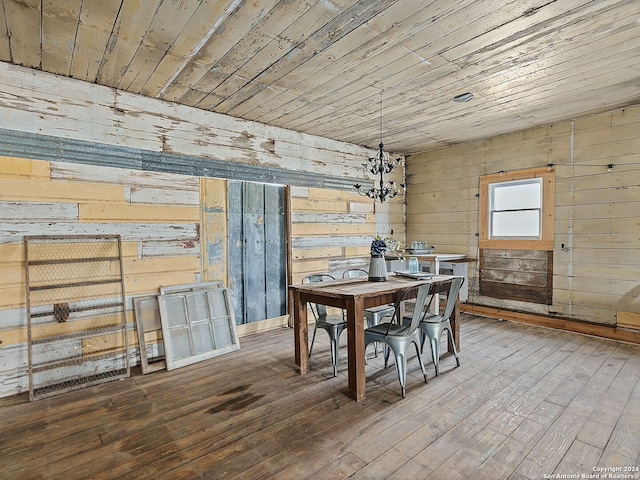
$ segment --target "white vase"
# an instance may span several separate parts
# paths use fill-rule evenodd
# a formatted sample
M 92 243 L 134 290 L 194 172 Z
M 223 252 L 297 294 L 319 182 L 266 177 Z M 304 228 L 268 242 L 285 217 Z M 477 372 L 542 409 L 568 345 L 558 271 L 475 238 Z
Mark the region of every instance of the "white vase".
M 388 280 L 387 273 L 386 263 L 384 255 L 372 255 L 370 259 L 369 271 L 369 275 L 368 280 L 380 282 Z

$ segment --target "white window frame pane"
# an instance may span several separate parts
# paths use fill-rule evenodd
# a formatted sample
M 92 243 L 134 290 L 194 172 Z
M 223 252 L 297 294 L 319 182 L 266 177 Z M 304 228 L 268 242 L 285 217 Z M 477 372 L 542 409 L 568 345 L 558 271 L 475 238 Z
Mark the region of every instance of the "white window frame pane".
M 535 239 L 540 238 L 541 233 L 540 214 L 540 210 L 525 210 L 514 212 L 510 211 L 504 212 L 492 212 L 492 238 L 526 238 Z
M 164 342 L 166 370 L 170 370 L 188 365 L 236 350 L 240 348 L 233 312 L 231 308 L 228 290 L 220 285 L 204 284 L 185 289 L 176 287 L 171 289 L 172 293 L 158 295 L 158 301 Z M 179 320 L 172 320 L 172 316 Z
M 489 238 L 496 239 L 542 239 L 542 179 L 535 178 L 525 180 L 493 183 L 489 185 Z
M 491 193 L 491 210 L 496 211 L 513 210 L 540 209 L 542 204 L 542 183 L 540 178 L 513 182 L 496 183 L 490 185 Z

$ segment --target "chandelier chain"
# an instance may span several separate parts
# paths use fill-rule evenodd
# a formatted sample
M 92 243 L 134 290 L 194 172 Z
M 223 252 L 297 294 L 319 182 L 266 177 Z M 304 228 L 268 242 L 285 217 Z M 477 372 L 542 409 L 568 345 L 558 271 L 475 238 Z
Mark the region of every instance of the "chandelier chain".
M 378 154 L 373 157 L 368 158 L 367 163 L 361 164 L 367 172 L 377 176 L 379 175 L 379 180 L 374 181 L 373 187 L 368 189 L 362 185 L 356 183 L 354 186 L 360 195 L 368 197 L 383 203 L 387 197 L 392 198 L 404 192 L 405 185 L 392 181 L 384 179 L 384 173 L 389 174 L 397 166 L 403 162 L 401 158 L 392 159 L 388 153 L 384 151 L 383 136 L 383 92 L 381 89 L 380 94 L 379 108 L 380 116 L 380 141 Z
M 379 108 L 380 112 L 379 117 L 380 115 L 380 141 L 382 144 L 383 136 L 383 91 L 380 91 L 380 104 Z

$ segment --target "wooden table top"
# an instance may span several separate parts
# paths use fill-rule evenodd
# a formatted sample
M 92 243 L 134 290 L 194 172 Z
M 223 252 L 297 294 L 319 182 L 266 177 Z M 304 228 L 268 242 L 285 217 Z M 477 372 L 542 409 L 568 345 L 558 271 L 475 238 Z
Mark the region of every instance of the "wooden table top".
M 332 281 L 295 285 L 289 287 L 291 290 L 316 294 L 320 294 L 325 297 L 342 298 L 348 297 L 361 298 L 373 297 L 388 293 L 394 293 L 398 291 L 420 286 L 425 283 L 444 280 L 452 277 L 445 275 L 436 275 L 430 278 L 422 279 L 413 279 L 398 275 L 390 274 L 387 281 L 383 282 L 369 282 L 366 277 L 351 279 L 343 279 Z

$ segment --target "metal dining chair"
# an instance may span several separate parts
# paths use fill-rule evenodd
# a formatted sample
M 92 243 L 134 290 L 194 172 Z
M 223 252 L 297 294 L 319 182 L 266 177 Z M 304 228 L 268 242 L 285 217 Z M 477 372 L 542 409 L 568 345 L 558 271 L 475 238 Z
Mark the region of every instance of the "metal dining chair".
M 375 326 L 365 329 L 365 347 L 372 342 L 381 342 L 390 348 L 385 349 L 385 370 L 388 366 L 389 350 L 394 352 L 396 368 L 402 391 L 402 397 L 406 399 L 406 379 L 407 351 L 411 343 L 415 346 L 418 361 L 426 384 L 427 382 L 427 373 L 420 354 L 420 340 L 418 327 L 424 315 L 424 309 L 428 299 L 432 298 L 431 283 L 421 285 L 418 289 L 415 306 L 411 319 L 408 325 L 401 324 L 400 322 L 394 323 L 394 318 L 399 320 L 402 298 L 395 304 L 394 313 L 389 322 L 381 323 Z
M 369 328 L 379 324 L 383 317 L 393 315 L 395 309 L 393 305 L 380 305 L 382 306 L 373 307 L 365 309 L 364 312 L 365 319 Z M 343 274 L 343 278 L 357 278 L 368 277 L 368 272 L 363 269 L 348 269 Z M 377 342 L 374 346 L 374 353 L 377 357 Z
M 315 340 L 317 329 L 320 328 L 326 331 L 329 336 L 333 369 L 333 377 L 337 376 L 337 370 L 338 350 L 340 335 L 347 325 L 344 313 L 340 315 L 328 315 L 326 306 L 321 304 L 309 303 L 310 309 L 315 320 L 315 325 L 309 351 L 309 357 L 310 359 Z M 326 274 L 312 274 L 303 278 L 302 283 L 317 283 L 330 280 L 336 280 L 333 276 Z
M 357 269 L 350 269 L 346 270 L 343 274 L 343 278 L 357 278 L 368 277 L 368 272 L 363 269 L 359 269 L 355 268 Z
M 458 367 L 460 366 L 460 362 L 453 335 L 450 320 L 454 310 L 460 289 L 464 281 L 464 277 L 456 277 L 442 281 L 434 283 L 432 289 L 432 294 L 446 295 L 446 303 L 444 311 L 441 316 L 427 312 L 426 311 L 419 325 L 419 329 L 423 334 L 421 341 L 421 351 L 423 351 L 425 339 L 428 337 L 436 375 L 439 375 L 440 343 L 441 334 L 445 331 L 447 332 L 447 339 L 452 348 L 453 353 Z M 410 317 L 406 316 L 403 319 L 403 324 L 407 325 L 410 321 Z

